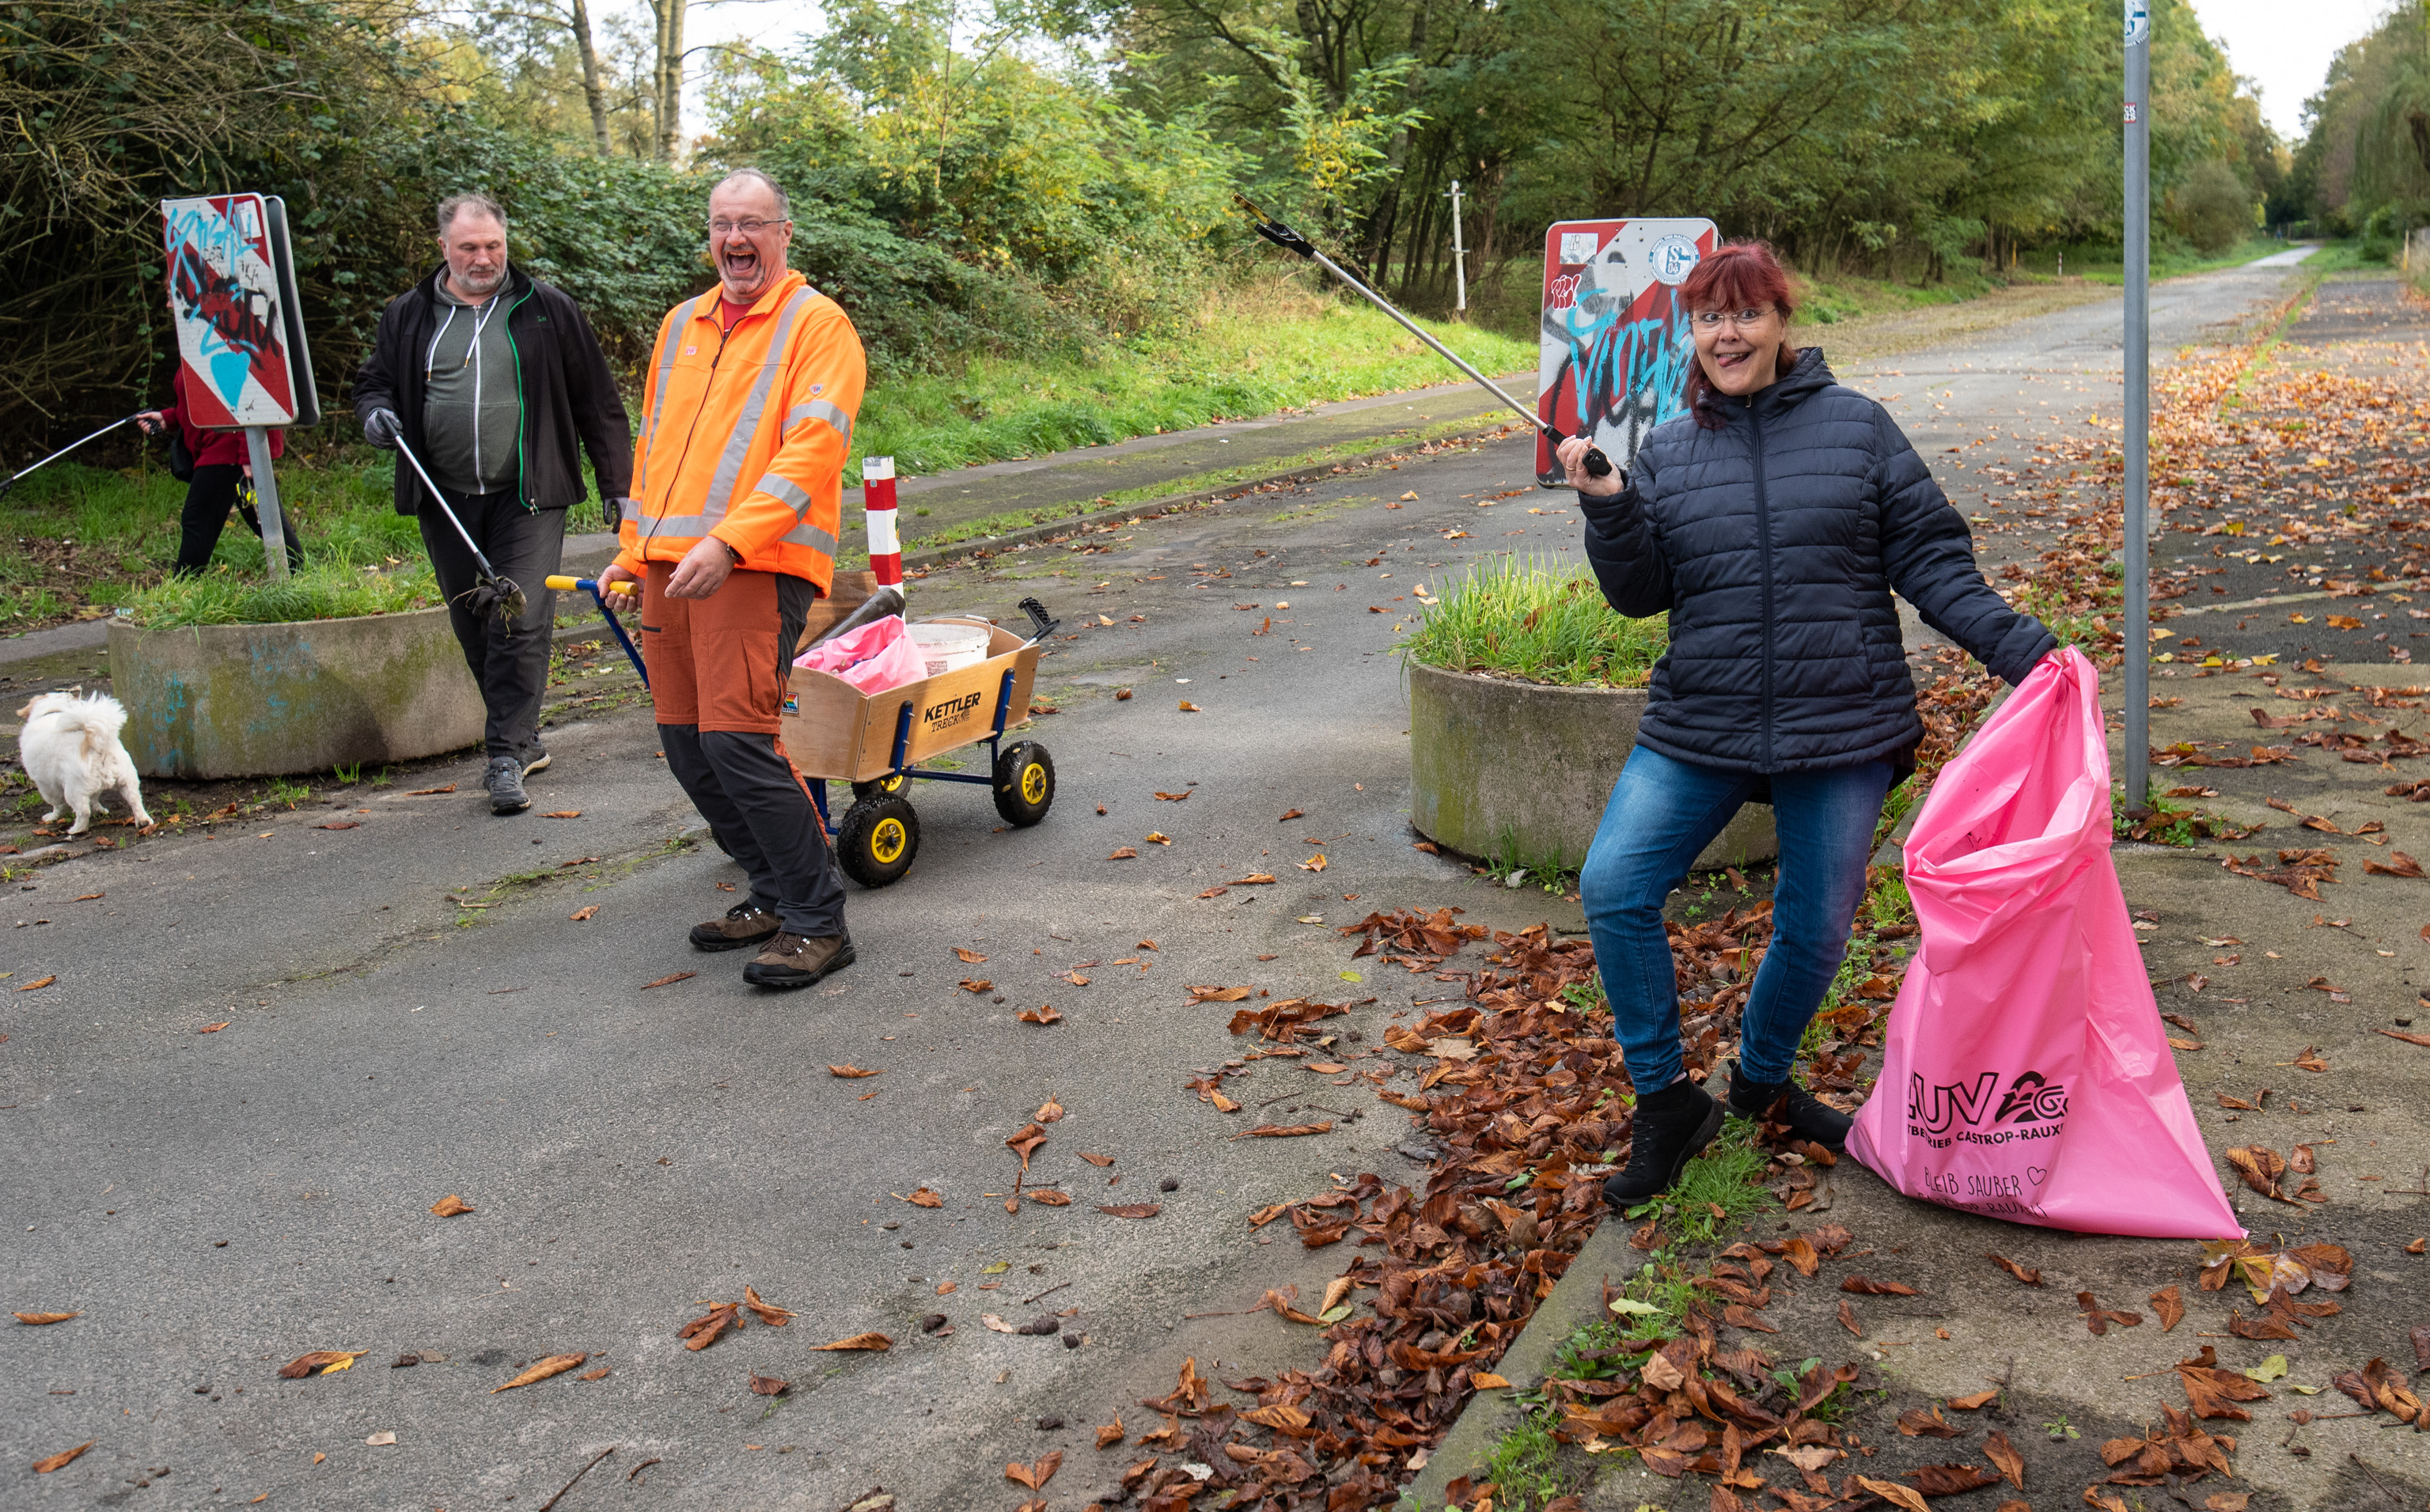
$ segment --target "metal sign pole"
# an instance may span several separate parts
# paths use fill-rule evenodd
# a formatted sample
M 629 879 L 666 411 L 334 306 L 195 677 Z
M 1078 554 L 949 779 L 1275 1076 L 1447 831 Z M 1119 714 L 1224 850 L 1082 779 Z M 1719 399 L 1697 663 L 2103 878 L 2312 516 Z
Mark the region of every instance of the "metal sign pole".
M 275 581 L 289 576 L 283 521 L 272 464 L 267 427 L 258 426 L 244 426 L 268 576 Z
M 2148 302 L 2149 268 L 2149 86 L 2151 25 L 2147 0 L 2124 0 L 2124 495 L 2123 499 L 2125 801 L 2130 807 L 2145 805 L 2149 798 L 2149 673 L 2148 455 L 2150 421 Z
M 1464 251 L 1461 224 L 1461 191 L 1458 180 L 1453 179 L 1447 196 L 1452 202 L 1451 226 L 1455 256 L 1456 284 L 1456 310 L 1465 311 L 1467 307 L 1465 293 Z

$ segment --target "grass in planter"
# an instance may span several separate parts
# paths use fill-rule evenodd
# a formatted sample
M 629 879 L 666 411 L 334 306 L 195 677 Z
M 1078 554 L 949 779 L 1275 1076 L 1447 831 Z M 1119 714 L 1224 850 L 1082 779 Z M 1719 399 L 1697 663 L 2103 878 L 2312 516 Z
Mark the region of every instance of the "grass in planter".
M 1406 659 L 1450 671 L 1485 673 L 1552 685 L 1640 687 L 1667 648 L 1667 617 L 1630 619 L 1610 610 L 1589 567 L 1506 557 L 1473 566 L 1396 648 Z
M 134 622 L 147 629 L 308 621 L 392 613 L 435 606 L 441 600 L 427 563 L 418 563 L 390 573 L 331 562 L 308 562 L 304 569 L 278 582 L 220 569 L 191 577 L 172 577 L 136 591 L 125 606 Z

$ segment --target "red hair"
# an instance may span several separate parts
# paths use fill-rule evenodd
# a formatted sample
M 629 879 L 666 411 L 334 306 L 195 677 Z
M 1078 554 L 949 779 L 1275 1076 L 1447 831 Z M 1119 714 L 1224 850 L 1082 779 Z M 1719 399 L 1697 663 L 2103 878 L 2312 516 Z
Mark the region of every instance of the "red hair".
M 1789 276 L 1768 243 L 1755 239 L 1726 242 L 1700 260 L 1681 284 L 1677 297 L 1680 307 L 1690 311 L 1723 310 L 1770 307 L 1777 310 L 1785 323 L 1794 318 L 1795 300 Z M 1725 420 L 1714 400 L 1716 393 L 1700 361 L 1691 361 L 1683 387 L 1682 402 L 1704 428 L 1718 428 Z M 1776 372 L 1785 375 L 1795 359 L 1796 350 L 1784 341 L 1780 347 Z

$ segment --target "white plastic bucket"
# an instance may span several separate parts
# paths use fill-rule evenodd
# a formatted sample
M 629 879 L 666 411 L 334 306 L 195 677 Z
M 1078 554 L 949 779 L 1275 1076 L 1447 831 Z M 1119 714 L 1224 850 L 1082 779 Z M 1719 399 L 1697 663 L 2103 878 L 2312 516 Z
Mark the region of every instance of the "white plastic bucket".
M 992 634 L 989 627 L 956 622 L 923 622 L 909 625 L 910 638 L 924 660 L 926 674 L 931 676 L 978 664 L 986 659 Z

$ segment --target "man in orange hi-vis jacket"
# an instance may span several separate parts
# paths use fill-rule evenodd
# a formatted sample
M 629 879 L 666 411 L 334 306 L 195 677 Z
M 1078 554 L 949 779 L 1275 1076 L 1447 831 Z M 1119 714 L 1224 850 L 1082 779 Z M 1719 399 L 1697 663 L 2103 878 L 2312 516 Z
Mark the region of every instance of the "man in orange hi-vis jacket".
M 603 590 L 629 581 L 642 585 L 642 643 L 666 761 L 724 849 L 750 875 L 751 895 L 722 918 L 693 927 L 690 939 L 703 951 L 761 947 L 742 972 L 746 983 L 774 988 L 803 988 L 854 962 L 841 879 L 807 787 L 776 739 L 791 660 L 813 601 L 830 589 L 840 520 L 842 469 L 865 380 L 864 351 L 845 312 L 784 264 L 792 231 L 788 195 L 766 174 L 744 168 L 721 181 L 709 194 L 710 250 L 721 286 L 676 307 L 663 322 L 650 367 L 631 492 L 638 507 L 623 519 L 618 560 L 600 574 Z

